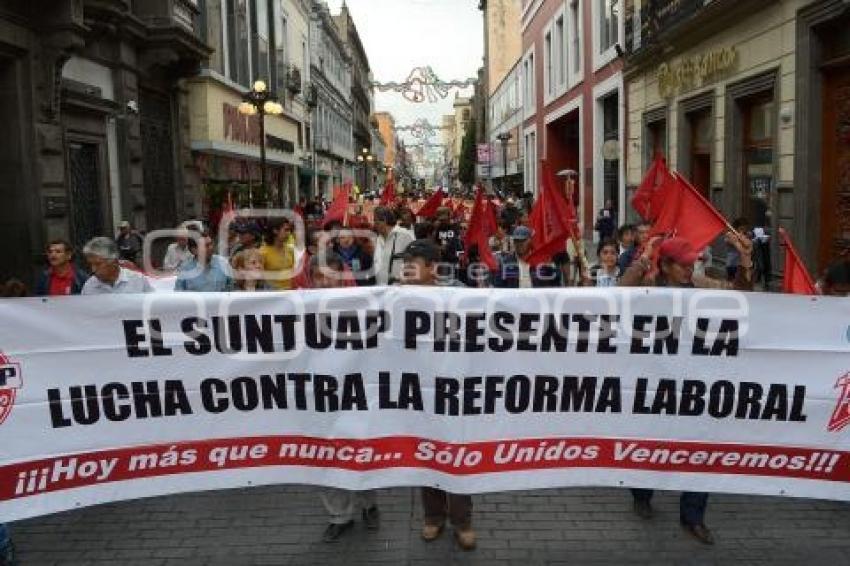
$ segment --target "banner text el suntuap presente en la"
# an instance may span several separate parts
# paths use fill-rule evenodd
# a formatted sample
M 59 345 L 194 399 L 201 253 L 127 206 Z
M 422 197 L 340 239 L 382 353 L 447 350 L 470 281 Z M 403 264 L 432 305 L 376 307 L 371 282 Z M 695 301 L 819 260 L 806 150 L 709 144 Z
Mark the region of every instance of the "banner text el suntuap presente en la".
M 289 293 L 199 295 L 177 294 L 0 301 L 0 518 L 15 520 L 105 502 L 173 493 L 272 484 L 305 483 L 354 489 L 430 485 L 466 493 L 572 486 L 648 487 L 850 500 L 850 305 L 839 299 L 664 289 L 486 291 L 411 287 Z

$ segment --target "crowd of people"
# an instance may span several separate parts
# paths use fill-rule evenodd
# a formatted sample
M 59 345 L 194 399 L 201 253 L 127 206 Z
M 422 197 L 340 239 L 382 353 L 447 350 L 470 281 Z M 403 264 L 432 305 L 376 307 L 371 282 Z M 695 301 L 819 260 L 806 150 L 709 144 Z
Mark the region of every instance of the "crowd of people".
M 497 266 L 488 268 L 480 263 L 480 250 L 463 239 L 470 220 L 463 207 L 440 206 L 432 216 L 422 218 L 405 202 L 373 208 L 367 216 L 354 202 L 349 220 L 326 220 L 321 206 L 303 208 L 304 234 L 291 220 L 271 217 L 234 218 L 215 233 L 204 222 L 192 221 L 181 224 L 161 259 L 144 257 L 144 237 L 124 222 L 115 238 L 97 236 L 81 249 L 87 271 L 74 261 L 75 251 L 67 241 L 50 241 L 45 251 L 47 265 L 34 288 L 35 296 L 143 293 L 154 291 L 151 279 L 139 266 L 157 266 L 159 278 L 171 276 L 175 292 L 285 291 L 383 285 L 463 286 L 475 288 L 591 287 L 648 286 L 750 290 L 754 289 L 754 237 L 745 219 L 736 221 L 725 235 L 725 277 L 716 277 L 704 250 L 697 250 L 684 238 L 653 236 L 651 223 L 616 226 L 613 208 L 606 204 L 593 228 L 600 234 L 594 261 L 590 261 L 583 242 L 565 241 L 562 250 L 543 263 L 529 263 L 534 233 L 529 217 L 530 203 L 507 199 L 497 212 L 498 228 L 487 241 Z M 422 537 L 429 542 L 440 536 L 447 521 L 452 525 L 460 548 L 473 549 L 477 540 L 472 525 L 473 498 L 422 487 L 424 518 Z M 332 543 L 350 529 L 359 511 L 368 529 L 378 529 L 380 517 L 374 493 L 327 489 L 323 490 L 322 500 L 330 518 L 322 539 Z M 715 538 L 705 522 L 708 493 L 682 493 L 680 517 L 683 527 L 700 542 L 711 545 Z M 822 294 L 846 296 L 850 291 L 850 261 L 839 260 L 828 268 L 818 284 Z M 652 490 L 636 489 L 632 490 L 635 513 L 644 518 L 652 517 Z M 13 279 L 0 287 L 0 297 L 26 297 L 30 292 L 22 282 Z M 0 549 L 10 548 L 6 528 L 0 524 Z
M 610 227 L 613 212 L 606 205 L 597 218 L 598 242 L 592 264 L 582 242 L 567 241 L 562 252 L 553 254 L 550 261 L 530 265 L 527 260 L 532 250 L 533 231 L 529 221 L 529 206 L 508 198 L 499 211 L 499 230 L 489 238 L 490 250 L 497 262 L 495 270 L 481 264 L 477 247 L 463 243 L 469 219 L 450 207 L 439 207 L 431 218 L 417 217 L 408 205 L 376 206 L 368 216 L 352 213 L 350 222 L 323 222 L 321 212 L 303 216 L 304 235 L 296 239 L 296 225 L 291 219 L 271 218 L 232 219 L 225 230 L 215 231 L 199 220 L 181 223 L 162 257 L 143 257 L 144 236 L 123 221 L 115 238 L 97 237 L 85 244 L 78 259 L 70 242 L 54 240 L 45 247 L 46 266 L 32 289 L 16 278 L 0 284 L 0 297 L 118 294 L 155 291 L 151 280 L 163 279 L 174 282 L 173 291 L 208 292 L 247 291 L 285 291 L 311 288 L 310 259 L 317 255 L 341 260 L 345 267 L 343 278 L 349 286 L 393 285 L 403 282 L 404 251 L 414 242 L 430 242 L 439 249 L 436 284 L 480 288 L 570 287 L 582 286 L 611 287 L 667 281 L 672 264 L 683 266 L 694 286 L 732 287 L 741 272 L 754 269 L 752 285 L 760 278 L 758 239 L 745 219 L 737 219 L 726 236 L 724 269 L 714 269 L 715 280 L 710 280 L 711 250 L 690 250 L 686 241 L 650 237 L 652 225 L 646 222 Z M 817 287 L 823 292 L 841 285 L 846 262 L 838 261 L 823 273 Z M 652 262 L 645 275 L 635 281 L 636 267 L 646 265 L 645 258 Z M 156 272 L 150 277 L 143 268 Z

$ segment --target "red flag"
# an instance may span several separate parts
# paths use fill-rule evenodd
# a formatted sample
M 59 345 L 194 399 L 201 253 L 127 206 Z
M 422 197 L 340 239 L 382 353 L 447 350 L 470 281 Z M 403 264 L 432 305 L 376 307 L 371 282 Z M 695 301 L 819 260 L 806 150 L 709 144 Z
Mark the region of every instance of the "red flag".
M 496 206 L 492 200 L 488 200 L 486 203 L 486 223 L 487 229 L 491 231 L 491 234 L 495 234 L 499 231 L 498 216 Z
M 782 242 L 785 248 L 785 261 L 783 287 L 783 293 L 802 295 L 815 295 L 817 294 L 813 280 L 804 263 L 797 252 L 784 228 L 780 227 L 779 232 Z
M 436 215 L 437 210 L 442 204 L 444 197 L 443 192 L 439 189 L 437 189 L 421 208 L 417 211 L 416 215 L 425 218 L 431 218 Z
M 489 237 L 495 233 L 491 228 L 488 218 L 487 205 L 484 199 L 484 190 L 479 187 L 473 207 L 468 228 L 464 236 L 464 247 L 468 255 L 469 250 L 473 245 L 477 245 L 479 261 L 485 264 L 492 271 L 496 270 L 498 266 L 497 262 L 491 251 L 489 244 Z
M 383 206 L 388 206 L 392 205 L 395 201 L 397 197 L 395 191 L 394 181 L 391 177 L 387 182 L 382 192 L 380 200 L 380 204 Z
M 669 176 L 658 189 L 665 195 L 663 207 L 660 211 L 652 230 L 651 235 L 674 235 L 688 240 L 696 250 L 701 251 L 711 243 L 720 234 L 729 229 L 728 223 L 719 211 L 700 194 L 698 190 L 680 176 L 674 174 Z
M 665 196 L 664 187 L 670 177 L 670 173 L 667 168 L 665 159 L 661 154 L 657 154 L 640 185 L 637 189 L 631 201 L 633 207 L 645 220 L 655 221 L 658 217 L 662 210 Z
M 351 189 L 351 183 L 346 183 L 343 187 L 334 190 L 335 196 L 331 205 L 325 213 L 322 223 L 323 227 L 333 222 L 339 222 L 344 225 L 347 219 L 349 204 L 349 197 Z
M 566 198 L 558 188 L 557 181 L 548 163 L 544 161 L 542 165 L 542 188 L 529 216 L 529 222 L 534 233 L 531 242 L 531 252 L 526 260 L 532 267 L 550 261 L 555 254 L 565 251 L 567 238 L 577 240 L 581 237 L 577 224 L 577 217 L 575 208 L 572 202 Z

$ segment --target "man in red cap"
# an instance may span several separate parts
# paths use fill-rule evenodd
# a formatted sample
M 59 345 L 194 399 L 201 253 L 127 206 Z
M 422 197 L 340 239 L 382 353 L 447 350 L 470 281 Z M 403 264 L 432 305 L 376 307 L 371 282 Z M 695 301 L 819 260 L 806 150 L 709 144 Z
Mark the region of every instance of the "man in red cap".
M 740 252 L 741 260 L 734 283 L 723 280 L 694 275 L 694 265 L 701 255 L 687 239 L 676 237 L 665 239 L 656 236 L 648 242 L 642 256 L 630 266 L 620 280 L 620 286 L 656 286 L 678 288 L 732 289 L 751 292 L 753 286 L 752 241 L 744 234 L 731 231 L 726 234 L 726 241 Z M 680 522 L 687 532 L 704 544 L 714 544 L 714 536 L 704 523 L 708 494 L 703 492 L 682 492 L 680 500 Z M 651 501 L 653 489 L 632 489 L 635 513 L 646 520 L 652 517 Z M 655 249 L 659 244 L 658 253 L 658 266 L 654 265 Z

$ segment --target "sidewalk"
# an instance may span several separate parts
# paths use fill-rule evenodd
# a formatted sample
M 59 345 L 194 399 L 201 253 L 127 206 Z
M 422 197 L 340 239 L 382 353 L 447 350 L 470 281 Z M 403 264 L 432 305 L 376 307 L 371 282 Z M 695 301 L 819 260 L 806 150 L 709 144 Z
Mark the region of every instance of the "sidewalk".
M 462 553 L 453 542 L 448 528 L 440 540 L 427 545 L 419 537 L 421 507 L 416 489 L 381 490 L 377 499 L 383 515 L 380 532 L 367 533 L 360 522 L 335 545 L 320 542 L 326 519 L 315 487 L 283 486 L 173 496 L 97 507 L 13 524 L 12 529 L 22 566 L 108 564 L 135 565 L 236 565 L 267 564 L 279 565 L 428 564 L 479 564 L 483 565 L 590 564 L 850 564 L 850 504 L 835 502 L 778 498 L 711 495 L 707 520 L 719 540 L 715 547 L 706 547 L 689 538 L 678 525 L 678 493 L 656 493 L 654 519 L 645 522 L 632 514 L 628 490 L 602 489 L 568 489 L 492 494 L 475 496 L 475 524 L 480 540 L 477 551 Z

